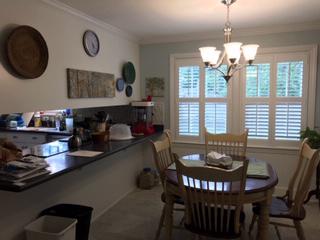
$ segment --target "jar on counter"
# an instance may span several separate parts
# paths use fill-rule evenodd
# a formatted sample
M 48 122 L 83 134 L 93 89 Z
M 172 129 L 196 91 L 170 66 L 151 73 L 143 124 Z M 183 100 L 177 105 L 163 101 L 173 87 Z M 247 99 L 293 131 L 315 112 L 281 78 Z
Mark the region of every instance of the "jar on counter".
M 37 111 L 34 115 L 34 127 L 41 127 L 41 119 L 39 111 L 38 113 Z

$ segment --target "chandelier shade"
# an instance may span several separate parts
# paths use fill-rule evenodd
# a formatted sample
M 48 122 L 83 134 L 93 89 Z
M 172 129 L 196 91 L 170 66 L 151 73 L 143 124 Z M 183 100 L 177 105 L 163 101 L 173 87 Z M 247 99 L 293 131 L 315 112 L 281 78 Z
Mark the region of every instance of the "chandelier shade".
M 210 69 L 217 70 L 223 75 L 224 79 L 228 82 L 234 73 L 244 67 L 248 64 L 251 65 L 255 59 L 259 45 L 257 44 L 252 44 L 244 45 L 240 42 L 231 42 L 231 36 L 232 32 L 231 23 L 229 19 L 229 7 L 237 0 L 221 0 L 222 3 L 227 6 L 227 18 L 224 29 L 225 42 L 224 45 L 224 51 L 222 55 L 221 54 L 222 51 L 217 50 L 217 48 L 213 46 L 208 46 L 199 48 L 201 55 L 203 61 L 206 67 Z M 226 73 L 222 72 L 219 68 L 224 61 L 225 56 L 227 58 L 225 62 L 229 65 Z M 240 64 L 242 54 L 245 62 Z
M 240 42 L 231 42 L 229 43 L 225 43 L 224 46 L 227 56 L 229 61 L 234 63 L 239 61 L 241 54 L 241 49 L 242 43 Z
M 255 59 L 259 45 L 255 44 L 247 44 L 249 45 L 245 45 L 241 47 L 244 57 L 246 61 L 250 61 Z

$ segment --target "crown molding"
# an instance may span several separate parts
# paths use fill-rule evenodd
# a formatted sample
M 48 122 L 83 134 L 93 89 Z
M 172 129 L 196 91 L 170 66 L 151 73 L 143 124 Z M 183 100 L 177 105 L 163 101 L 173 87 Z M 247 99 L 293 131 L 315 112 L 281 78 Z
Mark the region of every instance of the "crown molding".
M 246 36 L 263 35 L 279 33 L 299 32 L 315 30 L 320 30 L 320 19 L 319 21 L 299 23 L 282 25 L 262 27 L 252 28 L 240 28 L 233 31 L 233 36 L 238 37 Z M 141 39 L 140 42 L 141 45 L 155 44 L 164 43 L 169 43 L 184 42 L 200 40 L 217 39 L 223 39 L 223 30 L 213 31 L 209 33 L 208 32 L 194 33 L 185 34 L 169 36 L 164 36 L 145 38 Z
M 135 36 L 124 31 L 116 27 L 98 19 L 87 14 L 68 5 L 61 2 L 57 0 L 40 0 L 43 2 L 47 4 L 57 8 L 70 14 L 76 16 L 92 23 L 110 32 L 126 39 L 134 42 L 139 43 L 139 39 Z

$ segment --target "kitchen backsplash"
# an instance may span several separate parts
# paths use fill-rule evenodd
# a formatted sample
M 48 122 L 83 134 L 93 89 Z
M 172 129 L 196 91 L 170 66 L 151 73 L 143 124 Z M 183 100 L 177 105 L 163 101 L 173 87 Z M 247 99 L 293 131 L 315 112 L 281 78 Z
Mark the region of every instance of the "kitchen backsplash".
M 73 113 L 76 117 L 78 121 L 82 121 L 86 118 L 94 118 L 95 113 L 102 111 L 106 112 L 109 116 L 113 123 L 122 123 L 131 124 L 132 120 L 131 115 L 132 117 L 132 107 L 129 105 L 120 105 L 122 106 L 117 106 L 97 107 L 89 108 L 73 109 Z

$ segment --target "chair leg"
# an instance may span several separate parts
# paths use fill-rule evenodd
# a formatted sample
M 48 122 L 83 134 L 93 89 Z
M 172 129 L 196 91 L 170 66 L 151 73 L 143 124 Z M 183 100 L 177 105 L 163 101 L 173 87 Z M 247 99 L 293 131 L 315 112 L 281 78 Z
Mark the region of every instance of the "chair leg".
M 294 224 L 296 229 L 297 235 L 299 239 L 300 240 L 304 240 L 306 239 L 304 233 L 302 226 L 300 221 L 294 220 Z
M 160 236 L 161 228 L 162 228 L 164 224 L 165 210 L 165 206 L 164 204 L 162 211 L 160 219 L 158 228 L 156 233 L 155 240 L 158 240 Z
M 179 226 L 183 226 L 183 225 L 185 221 L 185 214 L 181 219 L 180 224 L 179 222 Z
M 252 220 L 249 227 L 249 234 L 251 234 L 251 232 L 254 226 L 255 221 L 256 222 L 258 215 L 254 214 L 252 218 Z
M 279 240 L 281 240 L 281 235 L 279 229 L 277 225 L 274 225 L 277 236 Z

